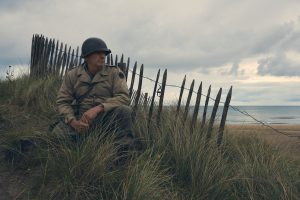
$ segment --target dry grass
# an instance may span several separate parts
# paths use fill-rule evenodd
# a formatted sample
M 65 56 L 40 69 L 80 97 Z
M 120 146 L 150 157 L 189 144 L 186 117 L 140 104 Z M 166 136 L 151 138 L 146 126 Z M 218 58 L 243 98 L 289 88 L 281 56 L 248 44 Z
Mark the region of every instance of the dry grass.
M 1 104 L 0 109 L 0 149 L 8 157 L 1 160 L 2 173 L 6 178 L 8 195 L 0 188 L 0 193 L 9 197 L 23 199 L 186 199 L 298 199 L 300 195 L 300 161 L 283 153 L 281 149 L 261 139 L 262 134 L 252 127 L 246 128 L 228 126 L 222 146 L 218 149 L 216 142 L 215 133 L 210 141 L 205 140 L 205 128 L 201 130 L 198 123 L 195 130 L 191 131 L 189 125 L 183 125 L 180 120 L 175 118 L 174 109 L 165 110 L 162 114 L 162 124 L 159 128 L 153 122 L 148 131 L 147 126 L 146 112 L 141 109 L 137 116 L 134 126 L 136 135 L 144 140 L 144 150 L 138 153 L 127 165 L 120 167 L 112 167 L 112 163 L 116 157 L 116 152 L 113 132 L 106 133 L 104 129 L 99 129 L 89 134 L 81 142 L 73 142 L 68 138 L 60 139 L 46 134 L 47 125 L 55 110 L 53 102 L 55 98 L 59 83 L 56 78 L 48 78 L 37 80 L 24 77 L 11 83 L 0 82 L 0 88 L 7 88 L 6 96 L 0 99 Z M 264 132 L 265 136 L 269 142 L 273 136 Z M 8 178 L 7 173 L 13 174 Z M 15 191 L 10 189 L 16 187 Z
M 270 125 L 274 128 L 278 130 L 287 134 L 291 135 L 293 137 L 289 137 L 285 135 L 278 133 L 271 129 L 267 127 L 261 125 L 247 124 L 240 124 L 238 125 L 227 125 L 226 130 L 227 133 L 231 135 L 252 136 L 256 136 L 266 141 L 270 144 L 277 147 L 283 152 L 297 159 L 300 159 L 300 125 L 297 124 L 293 125 L 283 124 L 285 125 Z

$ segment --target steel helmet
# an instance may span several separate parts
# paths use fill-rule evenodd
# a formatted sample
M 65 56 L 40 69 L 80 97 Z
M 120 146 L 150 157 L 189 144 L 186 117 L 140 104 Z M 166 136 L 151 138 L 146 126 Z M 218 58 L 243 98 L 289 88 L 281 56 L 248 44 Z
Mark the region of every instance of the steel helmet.
M 85 58 L 86 57 L 90 54 L 95 52 L 102 51 L 107 55 L 112 52 L 111 51 L 111 50 L 107 48 L 107 46 L 105 42 L 102 39 L 94 37 L 93 37 L 86 39 L 83 43 L 81 48 L 82 52 L 81 57 Z

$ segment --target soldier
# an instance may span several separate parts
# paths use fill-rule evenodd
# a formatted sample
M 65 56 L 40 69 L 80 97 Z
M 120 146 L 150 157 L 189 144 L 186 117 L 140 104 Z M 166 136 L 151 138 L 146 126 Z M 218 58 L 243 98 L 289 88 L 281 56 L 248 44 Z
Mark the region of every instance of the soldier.
M 104 123 L 109 121 L 116 129 L 117 136 L 123 144 L 130 145 L 133 143 L 133 131 L 132 124 L 129 92 L 124 73 L 116 66 L 110 66 L 105 64 L 105 57 L 111 53 L 104 41 L 98 38 L 87 38 L 82 45 L 82 56 L 84 59 L 84 63 L 74 68 L 67 73 L 58 92 L 57 99 L 58 112 L 64 118 L 53 129 L 53 133 L 67 134 L 73 136 L 79 135 L 94 129 L 98 126 L 102 126 Z M 77 105 L 75 110 L 73 105 Z

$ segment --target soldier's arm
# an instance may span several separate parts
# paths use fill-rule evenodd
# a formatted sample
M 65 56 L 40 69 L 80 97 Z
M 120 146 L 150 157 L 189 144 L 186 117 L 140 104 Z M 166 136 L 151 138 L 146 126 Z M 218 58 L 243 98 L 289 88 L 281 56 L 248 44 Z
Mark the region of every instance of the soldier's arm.
M 69 123 L 72 119 L 76 119 L 75 116 L 74 111 L 71 105 L 72 102 L 74 98 L 73 95 L 73 85 L 71 80 L 71 76 L 72 76 L 70 72 L 69 71 L 65 77 L 64 76 L 63 82 L 58 92 L 56 103 L 57 103 L 58 109 L 59 114 L 63 115 L 64 119 L 65 119 L 65 123 Z
M 128 87 L 126 81 L 124 73 L 119 69 L 116 69 L 113 76 L 113 97 L 109 98 L 104 102 L 102 104 L 104 108 L 104 111 L 108 111 L 112 109 L 121 105 L 128 105 L 130 104 L 130 100 Z

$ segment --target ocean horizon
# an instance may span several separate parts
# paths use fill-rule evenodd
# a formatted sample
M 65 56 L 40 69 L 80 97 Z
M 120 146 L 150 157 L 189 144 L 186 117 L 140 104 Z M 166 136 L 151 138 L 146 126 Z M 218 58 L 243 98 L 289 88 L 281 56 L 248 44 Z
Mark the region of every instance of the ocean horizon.
M 250 115 L 254 117 L 254 118 L 267 124 L 300 124 L 300 106 L 237 106 L 231 105 L 234 107 L 246 112 Z M 229 108 L 227 116 L 226 124 L 257 124 L 259 123 L 250 117 L 243 114 L 231 108 Z M 223 106 L 219 106 L 218 111 L 216 117 L 216 121 L 220 121 L 222 116 Z M 198 119 L 202 118 L 204 106 L 200 106 L 198 115 Z M 208 106 L 207 115 L 206 114 L 208 120 L 211 115 L 213 106 Z M 190 106 L 190 114 L 192 114 L 194 110 L 194 106 Z

